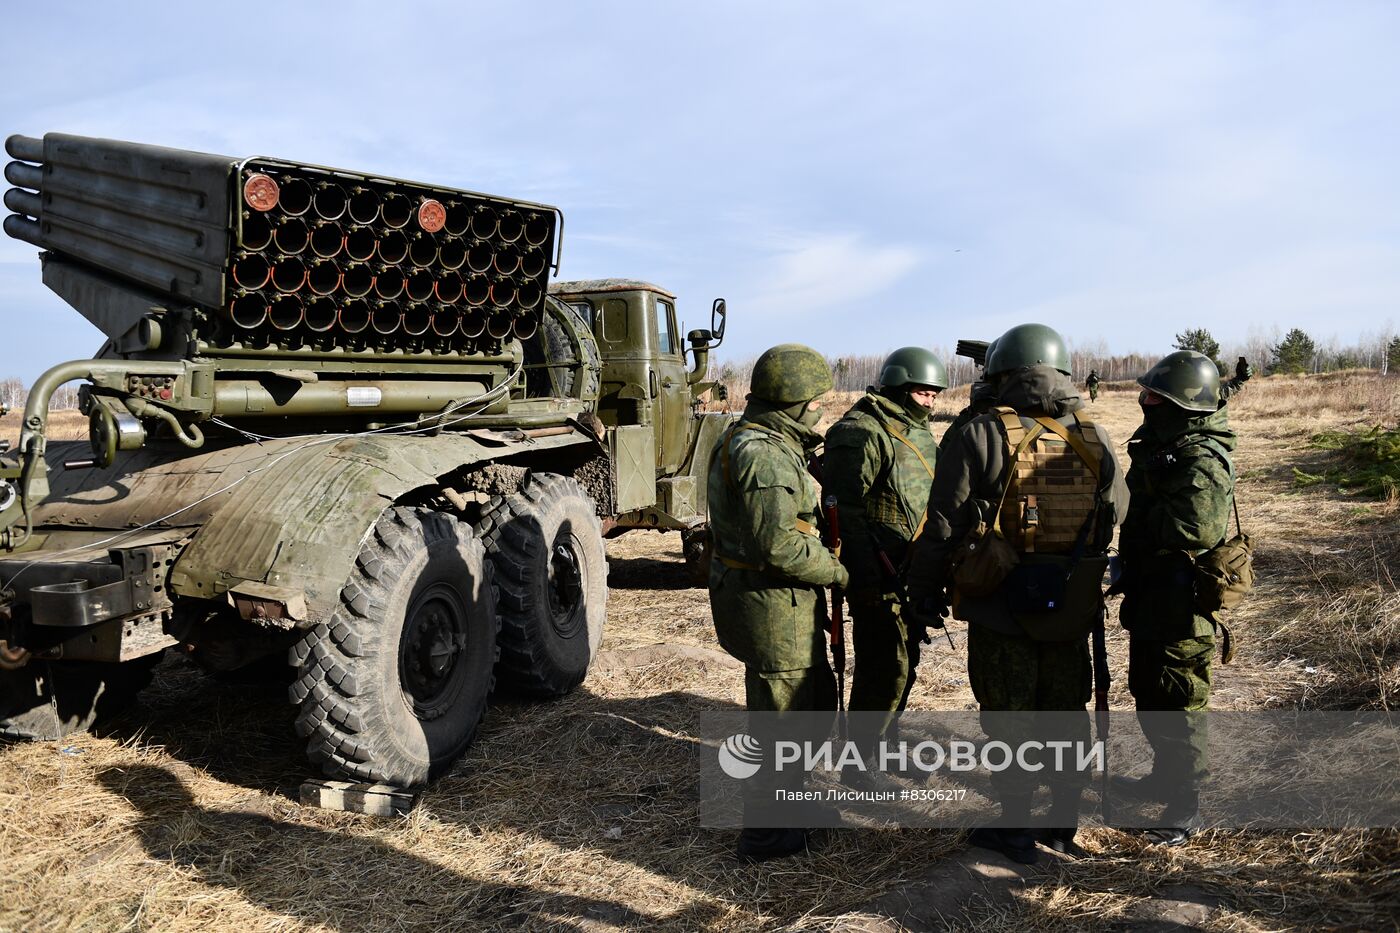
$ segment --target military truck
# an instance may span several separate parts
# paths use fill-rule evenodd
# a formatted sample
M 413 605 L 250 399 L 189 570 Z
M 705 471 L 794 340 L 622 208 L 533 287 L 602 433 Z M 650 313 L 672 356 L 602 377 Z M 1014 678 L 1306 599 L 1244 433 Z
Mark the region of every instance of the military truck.
M 7 139 L 6 234 L 40 247 L 43 282 L 107 336 L 94 358 L 54 365 L 30 388 L 17 447 L 0 460 L 0 733 L 38 739 L 89 727 L 133 699 L 167 649 L 181 651 L 215 674 L 291 666 L 290 695 L 309 758 L 331 777 L 410 786 L 440 774 L 468 745 L 494 686 L 549 697 L 580 684 L 602 637 L 607 597 L 604 537 L 643 527 L 681 531 L 690 557 L 701 563 L 708 457 L 731 416 L 700 412 L 709 352 L 723 339 L 727 308 L 717 299 L 709 326 L 680 337 L 673 294 L 633 280 L 557 282 L 564 215 L 552 206 L 270 157 L 229 157 L 55 133 Z M 78 379 L 89 442 L 48 441 L 49 401 L 58 386 Z M 8 308 L 10 334 L 25 332 Z

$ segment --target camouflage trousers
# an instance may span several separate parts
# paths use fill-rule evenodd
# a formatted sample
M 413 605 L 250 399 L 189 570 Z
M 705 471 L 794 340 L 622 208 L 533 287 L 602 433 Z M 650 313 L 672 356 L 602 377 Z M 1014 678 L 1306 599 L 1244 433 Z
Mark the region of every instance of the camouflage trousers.
M 824 658 L 820 665 L 796 670 L 766 671 L 750 666 L 745 669 L 746 706 L 750 712 L 835 711 L 837 707 L 835 675 Z
M 1139 712 L 1199 712 L 1208 709 L 1211 685 L 1211 670 L 1215 641 L 1211 635 L 1177 641 L 1156 641 L 1130 635 L 1128 686 Z M 1150 717 L 1143 720 L 1144 733 L 1154 750 L 1153 770 L 1176 780 L 1198 784 L 1208 773 L 1207 751 L 1208 731 L 1206 716 L 1185 715 L 1181 717 Z
M 1083 711 L 1066 730 L 1061 719 L 1049 732 L 1031 718 L 1013 720 L 994 716 L 982 716 L 983 730 L 991 740 L 1004 742 L 1013 748 L 1033 739 L 1088 743 L 1091 734 L 1090 719 L 1086 706 L 1092 694 L 1092 667 L 1087 638 L 1066 642 L 1039 642 L 1023 636 L 1003 634 L 976 622 L 968 624 L 968 672 L 970 685 L 983 713 L 1022 711 Z M 1029 809 L 1029 801 L 1041 779 L 1011 769 L 992 773 L 992 786 L 1008 819 L 1013 818 L 1012 809 Z M 1082 788 L 1089 782 L 1089 773 L 1076 772 L 1045 772 L 1052 794 L 1052 807 L 1076 813 Z
M 894 594 L 872 594 L 865 597 L 853 597 L 850 602 L 854 664 L 848 708 L 852 711 L 884 712 L 890 714 L 882 720 L 877 717 L 857 717 L 856 721 L 868 724 L 858 733 L 853 730 L 851 738 L 866 756 L 872 755 L 879 740 L 887 736 L 892 739 L 898 713 L 904 710 L 915 681 L 919 654 L 919 643 L 910 644 L 907 625 L 901 616 L 900 606 Z
M 766 714 L 750 718 L 749 734 L 759 741 L 767 756 L 777 741 L 820 742 L 830 734 L 837 706 L 835 676 L 824 657 L 820 665 L 796 670 L 766 671 L 746 666 L 745 677 L 746 705 L 750 713 Z M 777 790 L 799 791 L 805 786 L 805 773 L 800 769 L 789 767 L 780 772 L 775 770 L 771 760 L 765 756 L 764 766 L 744 787 L 745 812 L 771 804 Z M 825 725 L 807 723 L 804 728 L 796 729 L 783 721 L 787 718 L 773 713 L 832 711 L 831 719 L 820 718 Z M 755 826 L 756 822 L 745 815 L 745 826 Z

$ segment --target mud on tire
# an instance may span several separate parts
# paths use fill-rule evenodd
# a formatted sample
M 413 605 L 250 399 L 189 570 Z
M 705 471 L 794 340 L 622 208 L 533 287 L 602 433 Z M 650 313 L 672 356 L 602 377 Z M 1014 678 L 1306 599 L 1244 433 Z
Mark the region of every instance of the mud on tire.
M 491 503 L 478 526 L 486 541 L 499 591 L 498 611 L 501 619 L 501 655 L 496 672 L 503 686 L 527 694 L 550 697 L 566 694 L 582 681 L 602 639 L 607 599 L 607 562 L 594 502 L 575 480 L 554 474 L 533 474 L 521 491 Z
M 330 777 L 412 787 L 440 774 L 466 749 L 482 716 L 492 686 L 498 628 L 491 570 L 481 543 L 466 524 L 440 512 L 396 507 L 385 511 L 366 540 L 341 594 L 341 604 L 328 621 L 314 626 L 289 652 L 298 675 L 290 689 L 291 700 L 299 705 L 295 728 L 308 741 L 307 754 Z

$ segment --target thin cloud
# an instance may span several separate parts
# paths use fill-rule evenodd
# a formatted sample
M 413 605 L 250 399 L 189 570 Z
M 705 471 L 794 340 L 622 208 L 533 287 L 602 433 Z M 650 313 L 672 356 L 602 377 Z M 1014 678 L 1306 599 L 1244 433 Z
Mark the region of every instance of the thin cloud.
M 769 256 L 759 260 L 767 270 L 750 283 L 752 290 L 747 301 L 764 316 L 779 317 L 800 315 L 816 317 L 834 311 L 865 307 L 871 297 L 882 294 L 919 265 L 919 252 L 907 246 L 872 244 L 859 234 L 842 233 L 796 237 Z

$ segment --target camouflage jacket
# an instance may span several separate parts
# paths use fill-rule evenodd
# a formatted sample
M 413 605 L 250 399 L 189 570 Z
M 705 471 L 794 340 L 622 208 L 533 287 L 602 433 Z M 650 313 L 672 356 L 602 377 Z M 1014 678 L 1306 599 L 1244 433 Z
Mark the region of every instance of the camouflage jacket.
M 941 453 L 929 500 L 927 523 L 912 552 L 907 581 L 911 598 L 944 597 L 953 552 L 981 519 L 990 520 L 1008 477 L 1006 442 L 1000 419 L 993 413 L 974 418 Z M 1084 404 L 1070 378 L 1046 366 L 1035 366 L 1007 375 L 998 390 L 1000 403 L 1012 407 L 1029 427 L 1034 416 L 1050 416 L 1068 427 L 1074 424 L 1074 415 Z M 1102 553 L 1111 541 L 1113 531 L 1128 509 L 1128 494 L 1123 475 L 1111 453 L 1114 445 L 1102 425 L 1093 425 L 1106 455 L 1101 463 L 1099 492 L 1103 509 L 1094 539 L 1088 542 L 1088 553 Z M 1007 635 L 1023 633 L 998 594 L 962 601 L 959 617 L 987 625 Z
M 995 386 L 988 382 L 978 381 L 971 385 L 969 403 L 954 419 L 944 433 L 939 443 L 939 452 L 941 456 L 964 427 L 976 418 L 988 412 L 998 404 Z
M 1127 477 L 1132 502 L 1120 533 L 1124 598 L 1119 617 L 1135 636 L 1162 641 L 1176 641 L 1213 634 L 1212 622 L 1194 612 L 1192 564 L 1194 556 L 1223 542 L 1229 534 L 1234 477 L 1228 454 L 1236 447 L 1236 437 L 1229 428 L 1225 408 L 1201 415 L 1164 405 L 1153 412 L 1128 442 L 1130 465 Z
M 882 591 L 893 588 L 876 556 L 877 546 L 885 552 L 895 567 L 902 565 L 908 545 L 922 523 L 938 449 L 926 417 L 916 418 L 908 409 L 871 389 L 828 431 L 823 462 L 824 494 L 837 497 L 842 541 L 842 560 L 851 574 L 851 587 Z
M 709 523 L 714 547 L 709 596 L 720 646 L 750 667 L 770 671 L 808 668 L 825 659 L 823 587 L 847 582 L 847 572 L 816 534 L 818 491 L 806 468 L 806 454 L 820 443 L 820 435 L 765 403 L 752 401 L 737 426 L 726 434 L 712 457 L 708 478 Z

